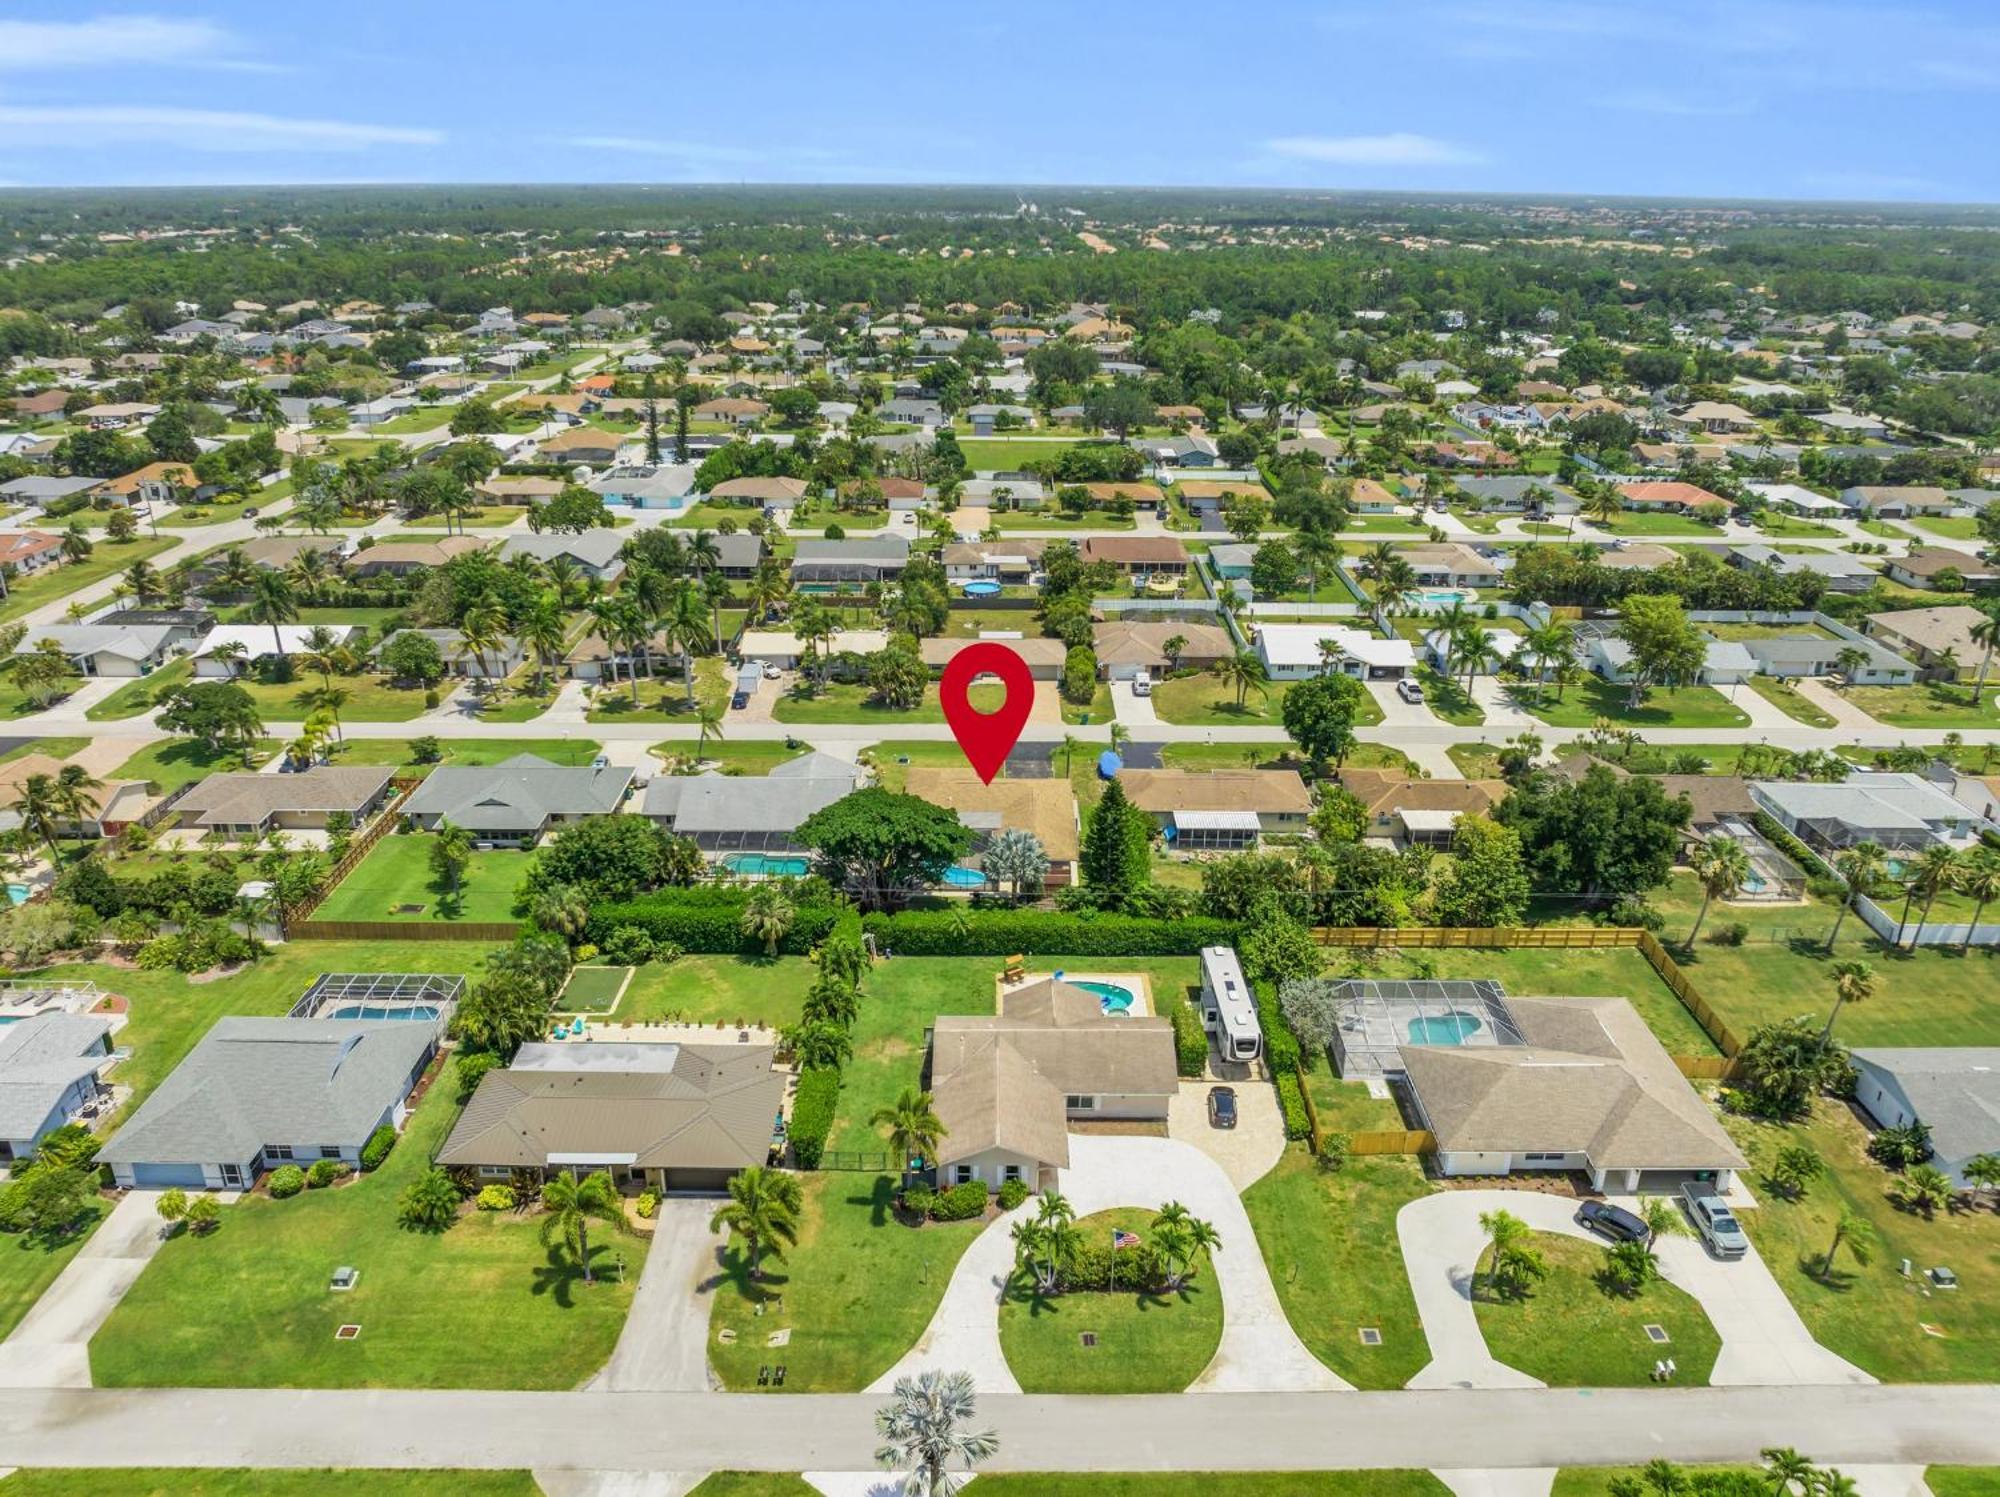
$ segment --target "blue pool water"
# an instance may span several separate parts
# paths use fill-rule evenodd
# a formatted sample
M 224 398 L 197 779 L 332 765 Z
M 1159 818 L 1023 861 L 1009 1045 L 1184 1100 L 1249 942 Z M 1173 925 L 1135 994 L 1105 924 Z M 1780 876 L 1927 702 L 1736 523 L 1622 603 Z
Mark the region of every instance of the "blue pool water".
M 1902 858 L 1892 856 L 1885 859 L 1882 866 L 1886 876 L 1892 879 L 1902 879 L 1909 875 L 1911 867 L 1910 863 Z
M 989 597 L 998 595 L 1002 590 L 1002 583 L 982 580 L 965 583 L 962 589 L 967 597 Z
M 10 883 L 6 885 L 8 899 L 11 904 L 18 905 L 25 903 L 32 892 L 30 886 L 22 883 Z
M 1128 1014 L 1136 1001 L 1134 993 L 1129 989 L 1112 983 L 1084 980 L 1070 984 L 1099 996 L 1102 1011 L 1108 1016 L 1123 1016 Z
M 980 869 L 959 865 L 946 869 L 942 881 L 949 887 L 959 889 L 975 889 L 984 887 L 987 882 L 987 877 Z
M 731 873 L 744 876 L 805 877 L 810 869 L 810 860 L 802 856 L 774 856 L 757 853 L 742 853 L 725 856 L 720 864 Z
M 390 1005 L 350 1003 L 329 1010 L 317 1016 L 332 1019 L 361 1020 L 412 1020 L 435 1021 L 439 1016 L 440 1011 L 436 1006 L 417 1004 Z
M 1411 1044 L 1444 1045 L 1460 1045 L 1481 1028 L 1482 1020 L 1470 1014 L 1454 1013 L 1449 1015 L 1420 1017 L 1409 1021 L 1408 1037 Z
M 1433 588 L 1427 587 L 1410 590 L 1404 594 L 1405 599 L 1422 606 L 1447 607 L 1453 603 L 1470 603 L 1477 595 L 1476 590 L 1461 588 Z

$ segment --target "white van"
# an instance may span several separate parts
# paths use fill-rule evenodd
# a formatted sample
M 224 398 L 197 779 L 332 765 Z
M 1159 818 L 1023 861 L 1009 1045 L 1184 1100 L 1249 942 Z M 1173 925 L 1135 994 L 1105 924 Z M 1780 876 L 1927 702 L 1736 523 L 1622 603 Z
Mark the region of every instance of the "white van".
M 1203 948 L 1200 954 L 1202 973 L 1201 1009 L 1204 1027 L 1212 1038 L 1218 1053 L 1227 1061 L 1246 1062 L 1256 1059 L 1262 1050 L 1262 1038 L 1253 995 L 1233 948 L 1219 946 Z

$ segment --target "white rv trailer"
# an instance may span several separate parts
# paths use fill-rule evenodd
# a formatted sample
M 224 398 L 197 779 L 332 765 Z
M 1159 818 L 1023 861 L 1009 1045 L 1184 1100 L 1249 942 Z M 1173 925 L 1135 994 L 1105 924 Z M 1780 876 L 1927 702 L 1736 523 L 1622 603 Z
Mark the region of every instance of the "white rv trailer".
M 1244 1062 L 1254 1060 L 1261 1053 L 1262 1041 L 1254 997 L 1233 948 L 1216 946 L 1203 948 L 1200 954 L 1202 973 L 1201 1005 L 1204 1027 L 1213 1038 L 1219 1054 L 1227 1061 Z

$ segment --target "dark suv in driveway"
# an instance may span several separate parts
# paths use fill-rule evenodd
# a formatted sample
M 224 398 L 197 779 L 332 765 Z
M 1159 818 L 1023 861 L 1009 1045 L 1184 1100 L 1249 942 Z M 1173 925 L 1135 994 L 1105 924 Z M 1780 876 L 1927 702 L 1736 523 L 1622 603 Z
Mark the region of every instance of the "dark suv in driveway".
M 1208 1112 L 1211 1126 L 1220 1129 L 1231 1129 L 1236 1126 L 1238 1118 L 1236 1093 L 1232 1088 L 1225 1086 L 1212 1087 L 1208 1095 Z
M 1643 1220 L 1630 1211 L 1605 1201 L 1586 1200 L 1576 1214 L 1579 1224 L 1615 1242 L 1649 1242 L 1652 1233 Z

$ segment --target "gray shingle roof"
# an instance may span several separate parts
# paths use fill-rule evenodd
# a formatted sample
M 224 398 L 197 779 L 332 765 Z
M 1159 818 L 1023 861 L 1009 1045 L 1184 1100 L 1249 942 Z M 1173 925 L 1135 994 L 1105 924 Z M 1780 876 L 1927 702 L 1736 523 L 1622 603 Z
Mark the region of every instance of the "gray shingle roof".
M 107 1063 L 108 1055 L 97 1048 L 111 1027 L 109 1019 L 99 1016 L 45 1012 L 0 1028 L 0 1138 L 19 1139 L 34 1137 L 69 1087 Z
M 861 774 L 855 765 L 815 752 L 789 762 L 763 777 L 733 776 L 712 773 L 695 776 L 661 776 L 649 782 L 641 808 L 644 815 L 671 822 L 674 832 L 686 836 L 727 832 L 789 832 L 807 817 L 849 794 L 861 784 Z
M 521 754 L 490 767 L 444 766 L 434 771 L 403 805 L 404 813 L 415 816 L 440 815 L 469 831 L 504 831 L 538 827 L 551 816 L 608 814 L 617 810 L 635 774 L 631 767 L 563 767 L 531 754 Z
M 320 765 L 296 774 L 228 772 L 209 775 L 175 805 L 185 825 L 261 825 L 268 817 L 283 812 L 346 812 L 357 814 L 384 790 L 393 773 L 386 767 Z
M 358 1022 L 241 1016 L 222 1018 L 99 1153 L 100 1161 L 113 1164 L 246 1162 L 267 1143 L 360 1146 L 385 1113 L 404 1096 L 435 1035 L 433 1025 L 419 1021 Z
M 601 570 L 617 561 L 625 540 L 616 529 L 595 529 L 576 534 L 511 535 L 503 544 L 500 554 L 504 560 L 523 554 L 545 562 L 565 555 L 579 563 Z

